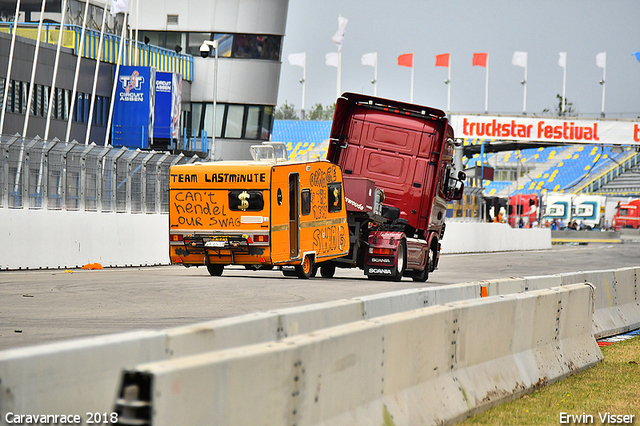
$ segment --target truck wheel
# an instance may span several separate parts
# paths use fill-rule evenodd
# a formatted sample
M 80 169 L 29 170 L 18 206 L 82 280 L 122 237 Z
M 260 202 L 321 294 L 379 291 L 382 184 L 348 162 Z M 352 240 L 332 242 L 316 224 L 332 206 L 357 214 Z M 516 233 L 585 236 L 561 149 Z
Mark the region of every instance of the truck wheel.
M 406 261 L 405 263 L 406 257 L 406 244 L 403 238 L 398 248 L 398 251 L 396 265 L 396 269 L 395 273 L 392 277 L 392 281 L 401 281 L 405 269 Z
M 336 270 L 336 266 L 334 265 L 322 265 L 320 268 L 320 272 L 322 277 L 325 278 L 332 278 L 334 275 Z
M 217 264 L 207 264 L 207 269 L 210 275 L 213 276 L 221 276 L 223 272 L 224 266 L 225 265 Z
M 425 267 L 423 271 L 415 271 L 412 277 L 413 281 L 418 282 L 424 282 L 428 280 L 429 273 L 432 269 L 433 261 L 433 252 L 430 248 L 427 253 L 427 261 Z
M 305 256 L 301 264 L 295 266 L 296 275 L 301 279 L 306 279 L 310 278 L 313 274 L 314 270 L 314 264 L 313 259 L 309 256 Z

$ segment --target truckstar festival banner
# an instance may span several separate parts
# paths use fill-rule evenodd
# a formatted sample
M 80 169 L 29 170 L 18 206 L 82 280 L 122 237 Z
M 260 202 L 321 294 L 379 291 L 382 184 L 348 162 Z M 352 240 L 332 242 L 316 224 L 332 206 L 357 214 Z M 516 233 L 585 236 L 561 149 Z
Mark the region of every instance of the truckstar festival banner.
M 568 143 L 640 145 L 640 122 L 626 121 L 575 119 L 560 119 L 541 117 L 520 117 L 452 115 L 450 120 L 456 138 L 474 138 L 495 139 L 519 141 L 534 141 Z

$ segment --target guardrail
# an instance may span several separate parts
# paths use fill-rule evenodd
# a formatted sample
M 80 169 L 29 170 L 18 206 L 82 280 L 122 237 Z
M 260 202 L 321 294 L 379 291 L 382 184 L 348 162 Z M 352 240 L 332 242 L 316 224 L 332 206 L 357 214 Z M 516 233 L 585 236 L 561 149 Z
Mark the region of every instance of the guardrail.
M 418 366 L 410 363 L 418 359 L 437 371 L 421 388 L 424 392 L 444 384 L 456 397 L 443 416 L 465 416 L 472 410 L 486 407 L 485 402 L 475 404 L 473 398 L 483 396 L 485 373 L 496 368 L 496 361 L 481 358 L 493 353 L 502 361 L 517 359 L 516 364 L 531 378 L 537 367 L 536 355 L 548 360 L 563 359 L 564 365 L 544 364 L 539 372 L 551 365 L 555 375 L 546 376 L 549 381 L 569 373 L 569 359 L 577 370 L 593 361 L 595 341 L 592 336 L 602 337 L 640 327 L 640 297 L 637 280 L 640 268 L 624 269 L 508 279 L 409 290 L 219 320 L 160 331 L 144 331 L 76 340 L 0 352 L 0 406 L 1 412 L 79 413 L 112 411 L 114 389 L 120 388 L 122 400 L 141 398 L 123 390 L 150 368 L 162 375 L 162 366 L 194 367 L 209 359 L 229 373 L 255 371 L 245 364 L 248 356 L 278 355 L 278 364 L 290 374 L 298 372 L 306 393 L 315 392 L 304 383 L 318 383 L 309 366 L 332 353 L 343 354 L 321 368 L 362 371 L 364 395 L 370 397 L 368 377 L 381 370 L 377 367 L 366 374 L 369 364 L 356 368 L 358 356 L 345 353 L 345 348 L 355 351 L 371 339 L 370 333 L 381 338 L 392 329 L 402 331 L 366 353 L 378 354 L 378 362 L 394 365 Z M 409 370 L 384 372 L 385 384 L 379 383 L 377 389 L 403 398 L 414 393 L 413 386 L 402 388 L 388 383 L 406 383 Z M 453 338 L 456 327 L 461 327 L 456 349 L 454 371 L 447 372 L 440 352 L 453 345 L 437 339 Z M 508 378 L 505 392 L 489 398 L 494 404 L 507 394 L 511 398 L 529 389 L 527 380 Z M 172 391 L 185 397 L 189 380 L 198 380 L 199 373 L 170 382 L 171 389 L 162 392 L 162 401 L 170 401 Z M 594 282 L 596 292 L 582 290 L 580 297 L 559 288 L 543 293 L 529 294 L 533 291 L 587 282 Z M 319 412 L 300 403 L 291 397 L 289 404 L 297 403 L 297 424 L 312 424 Z M 383 404 L 399 419 L 404 418 L 385 400 L 374 400 L 369 405 L 361 395 L 362 406 L 356 413 L 381 412 Z M 294 383 L 279 376 L 270 376 L 282 386 L 260 397 L 290 395 L 289 384 Z M 530 352 L 524 343 L 553 338 L 553 345 Z M 251 383 L 266 374 L 280 374 L 265 367 L 256 371 Z M 195 399 L 213 405 L 225 400 L 212 399 L 201 394 Z M 506 297 L 510 300 L 506 315 L 498 305 Z M 119 386 L 119 372 L 124 368 L 130 373 Z M 468 404 L 456 389 L 463 382 Z M 473 336 L 480 339 L 467 349 L 462 349 Z M 281 415 L 291 415 L 294 407 L 287 405 Z M 432 335 L 433 323 L 445 328 Z M 504 347 L 518 348 L 505 356 Z M 240 388 L 230 382 L 216 381 L 230 385 L 229 390 Z M 323 404 L 332 398 L 322 391 Z M 153 420 L 154 425 L 162 424 L 157 415 Z M 177 364 L 154 364 L 174 360 Z M 500 297 L 481 300 L 483 295 Z M 300 359 L 290 363 L 294 354 Z M 449 381 L 453 376 L 462 381 Z M 544 298 L 544 305 L 535 305 Z M 559 335 L 552 332 L 559 326 Z

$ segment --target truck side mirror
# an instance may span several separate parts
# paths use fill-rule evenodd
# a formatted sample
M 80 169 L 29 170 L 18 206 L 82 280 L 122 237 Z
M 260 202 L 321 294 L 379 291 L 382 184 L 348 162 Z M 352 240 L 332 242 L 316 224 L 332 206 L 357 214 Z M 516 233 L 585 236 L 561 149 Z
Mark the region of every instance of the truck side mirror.
M 458 174 L 458 179 L 461 181 L 466 181 L 466 173 L 462 171 L 459 171 Z
M 456 180 L 455 183 L 455 187 L 453 188 L 451 200 L 458 200 L 462 199 L 463 194 L 464 190 L 464 185 L 463 180 Z

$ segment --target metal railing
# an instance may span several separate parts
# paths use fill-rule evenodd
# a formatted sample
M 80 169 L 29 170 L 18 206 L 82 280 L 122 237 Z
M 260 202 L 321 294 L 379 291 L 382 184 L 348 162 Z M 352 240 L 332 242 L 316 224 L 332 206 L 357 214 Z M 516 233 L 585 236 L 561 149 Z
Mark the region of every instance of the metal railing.
M 167 152 L 147 151 L 80 144 L 76 142 L 65 143 L 58 140 L 46 141 L 39 138 L 27 140 L 17 136 L 0 138 L 0 208 L 137 213 L 168 213 L 169 170 L 172 165 L 191 163 L 200 159 L 196 156 L 186 158 L 183 154 L 173 155 Z

